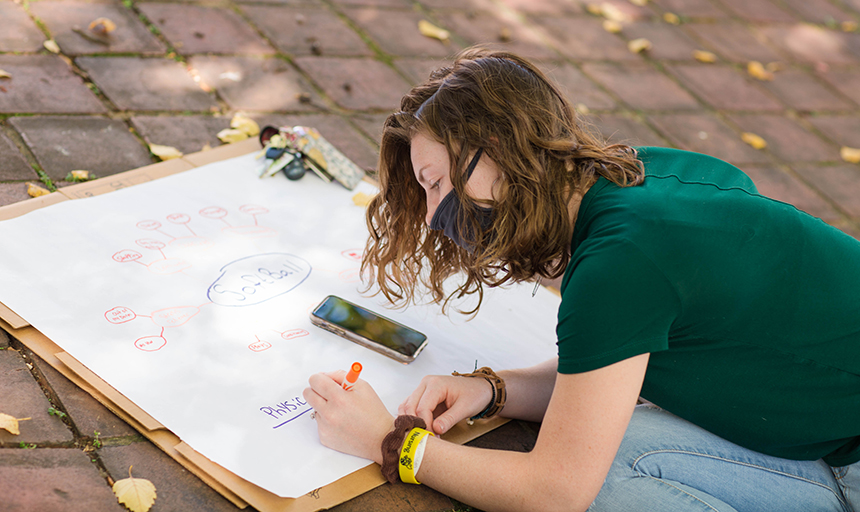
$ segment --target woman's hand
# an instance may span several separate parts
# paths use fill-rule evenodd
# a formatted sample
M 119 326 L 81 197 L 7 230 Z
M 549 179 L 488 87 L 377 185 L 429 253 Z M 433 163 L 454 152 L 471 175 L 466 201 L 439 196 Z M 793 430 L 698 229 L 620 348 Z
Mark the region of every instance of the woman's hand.
M 438 434 L 443 434 L 461 420 L 478 414 L 488 406 L 493 394 L 492 385 L 485 378 L 480 378 L 445 376 L 428 376 L 423 378 L 420 384 L 416 389 L 398 408 L 398 414 L 414 415 L 422 418 L 433 431 Z
M 340 371 L 313 374 L 309 379 L 310 387 L 303 391 L 304 398 L 314 409 L 314 417 L 318 424 L 319 437 L 322 444 L 338 451 L 382 463 L 381 445 L 384 438 L 393 427 L 394 419 L 370 385 L 360 378 L 350 391 L 343 390 L 342 384 L 346 371 Z

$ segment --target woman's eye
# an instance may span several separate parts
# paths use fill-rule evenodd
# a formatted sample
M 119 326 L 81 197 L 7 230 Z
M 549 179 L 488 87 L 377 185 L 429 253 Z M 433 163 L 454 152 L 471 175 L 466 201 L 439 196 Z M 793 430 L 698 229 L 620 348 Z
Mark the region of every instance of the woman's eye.
M 432 183 L 431 182 L 430 189 L 434 189 L 439 188 L 441 180 L 442 179 L 440 179 L 436 181 Z

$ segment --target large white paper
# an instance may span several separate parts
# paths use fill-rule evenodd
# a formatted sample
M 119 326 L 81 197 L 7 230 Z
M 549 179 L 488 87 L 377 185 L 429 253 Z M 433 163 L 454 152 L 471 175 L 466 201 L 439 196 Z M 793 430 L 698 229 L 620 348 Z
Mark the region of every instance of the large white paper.
M 302 392 L 311 373 L 346 368 L 355 360 L 365 365 L 361 377 L 373 385 L 392 414 L 425 374 L 472 371 L 476 363 L 500 369 L 532 365 L 555 356 L 555 321 L 559 299 L 543 289 L 533 298 L 529 286 L 489 291 L 478 316 L 468 323 L 461 315 L 441 316 L 438 306 L 423 305 L 402 310 L 387 310 L 383 299 L 361 296 L 358 269 L 367 234 L 363 209 L 352 202 L 353 193 L 310 175 L 296 183 L 282 178 L 257 179 L 260 164 L 250 154 L 96 197 L 64 202 L 0 223 L 0 237 L 9 244 L 0 252 L 0 300 L 200 453 L 243 478 L 282 497 L 297 497 L 365 466 L 370 462 L 322 447 Z M 336 294 L 426 333 L 430 343 L 414 363 L 406 366 L 311 325 L 308 314 L 328 294 Z

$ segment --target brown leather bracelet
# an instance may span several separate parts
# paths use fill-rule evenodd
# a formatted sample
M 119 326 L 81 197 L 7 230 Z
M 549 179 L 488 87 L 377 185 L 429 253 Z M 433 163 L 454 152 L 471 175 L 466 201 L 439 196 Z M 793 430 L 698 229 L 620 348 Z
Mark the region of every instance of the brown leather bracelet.
M 487 418 L 491 418 L 498 414 L 503 408 L 506 402 L 506 392 L 504 380 L 500 377 L 489 367 L 482 367 L 471 373 L 463 374 L 456 372 L 451 373 L 453 376 L 474 377 L 479 377 L 483 378 L 489 382 L 493 388 L 493 397 L 486 408 L 479 414 L 469 418 L 470 425 L 475 419 Z
M 414 428 L 426 429 L 426 423 L 419 417 L 415 416 L 401 415 L 396 418 L 394 424 L 394 429 L 384 437 L 381 447 L 383 459 L 382 470 L 383 476 L 391 483 L 395 483 L 400 481 L 398 464 L 402 446 L 407 434 Z

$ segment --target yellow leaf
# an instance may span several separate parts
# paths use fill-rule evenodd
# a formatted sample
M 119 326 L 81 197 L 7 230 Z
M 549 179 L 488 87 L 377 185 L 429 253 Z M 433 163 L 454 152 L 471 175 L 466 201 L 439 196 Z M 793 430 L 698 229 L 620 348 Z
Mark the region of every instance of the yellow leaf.
M 447 41 L 451 35 L 448 31 L 438 27 L 423 19 L 418 22 L 418 27 L 419 31 L 422 35 L 442 41 Z
M 840 26 L 841 26 L 841 30 L 845 32 L 853 32 L 857 31 L 858 27 L 858 23 L 854 21 L 843 21 Z
M 43 46 L 49 51 L 56 54 L 60 52 L 60 49 L 57 43 L 52 39 L 44 41 Z
M 206 151 L 208 151 L 212 149 L 211 145 L 208 143 L 207 143 L 202 147 L 201 152 Z
M 628 49 L 633 53 L 639 53 L 650 50 L 652 47 L 652 43 L 648 39 L 642 38 L 638 38 L 628 42 Z
M 115 30 L 117 25 L 109 18 L 101 17 L 94 20 L 89 24 L 88 29 L 93 32 L 100 35 L 106 35 Z
M 600 14 L 609 20 L 620 22 L 629 22 L 630 20 L 628 16 L 616 6 L 612 4 L 605 2 L 600 5 Z
M 753 133 L 748 132 L 744 132 L 741 137 L 744 142 L 748 144 L 754 148 L 759 150 L 764 148 L 767 146 L 767 142 L 761 137 Z
M 840 155 L 843 160 L 850 163 L 860 163 L 860 148 L 842 147 L 840 151 Z
M 750 75 L 758 80 L 767 81 L 773 80 L 774 76 L 772 72 L 768 71 L 760 62 L 756 61 L 750 61 L 747 66 L 747 70 Z
M 374 196 L 367 194 L 363 192 L 359 192 L 352 196 L 352 200 L 356 206 L 364 207 L 368 205 Z
M 72 170 L 70 173 L 73 179 L 82 181 L 86 181 L 90 179 L 90 175 L 88 170 Z
M 37 197 L 45 195 L 50 194 L 50 191 L 44 188 L 34 184 L 28 182 L 27 186 L 28 186 L 27 190 L 28 194 L 32 197 Z
M 220 131 L 217 135 L 218 139 L 225 143 L 231 143 L 240 141 L 248 138 L 248 134 L 242 131 L 235 129 L 225 129 Z
M 590 113 L 590 109 L 583 103 L 577 103 L 575 106 L 575 111 L 582 115 L 587 115 Z
M 681 21 L 679 16 L 675 14 L 670 12 L 667 12 L 663 14 L 663 20 L 667 23 L 674 25 L 679 25 Z
M 129 469 L 129 478 L 116 481 L 113 486 L 112 489 L 117 498 L 120 503 L 133 512 L 147 512 L 152 506 L 157 496 L 155 487 L 149 480 L 131 477 L 131 466 Z
M 4 70 L 0 69 L 0 79 L 11 79 L 12 77 L 13 76 Z
M 631 4 L 641 7 L 643 7 L 647 5 L 648 1 L 649 0 L 629 0 Z
M 150 144 L 149 147 L 151 152 L 158 157 L 163 161 L 182 157 L 183 153 L 178 150 L 174 147 L 154 144 Z
M 602 15 L 602 9 L 600 4 L 593 3 L 589 3 L 586 7 L 587 12 L 588 12 L 593 15 L 599 16 Z
M 623 26 L 620 22 L 612 20 L 604 20 L 602 24 L 604 30 L 611 33 L 619 33 L 623 30 Z
M 0 429 L 4 429 L 14 435 L 18 435 L 20 434 L 18 422 L 21 421 L 29 420 L 32 418 L 15 418 L 12 416 L 6 414 L 0 413 Z
M 231 128 L 244 132 L 249 137 L 254 137 L 260 133 L 260 128 L 258 123 L 241 113 L 237 113 L 232 119 L 230 125 Z
M 704 63 L 714 63 L 717 59 L 716 55 L 710 52 L 702 50 L 693 50 L 693 57 L 698 61 Z

